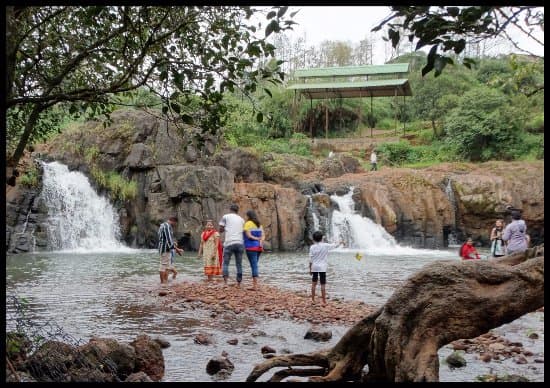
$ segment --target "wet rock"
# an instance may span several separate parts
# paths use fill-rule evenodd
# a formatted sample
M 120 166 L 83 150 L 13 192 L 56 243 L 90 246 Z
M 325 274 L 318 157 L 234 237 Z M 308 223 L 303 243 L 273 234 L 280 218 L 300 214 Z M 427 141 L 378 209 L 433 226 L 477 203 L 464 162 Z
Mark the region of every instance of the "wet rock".
M 528 338 L 533 339 L 538 339 L 539 337 L 540 336 L 536 333 L 533 333 L 529 334 Z
M 276 353 L 276 350 L 273 348 L 267 345 L 266 345 L 261 348 L 261 352 L 262 354 L 271 353 Z
M 263 358 L 268 359 L 275 357 L 275 354 L 271 353 L 265 353 L 267 354 L 263 354 Z
M 226 342 L 231 345 L 237 345 L 238 343 L 238 339 L 236 338 L 232 338 L 234 339 L 230 339 Z
M 538 363 L 544 363 L 544 359 L 542 358 L 537 358 L 533 360 L 535 361 L 533 362 Z
M 452 344 L 452 348 L 455 350 L 465 350 L 469 347 L 465 344 L 460 342 L 453 342 Z
M 512 342 L 508 345 L 512 346 L 523 347 L 523 344 L 520 342 Z
M 224 357 L 228 357 L 229 353 L 224 350 L 223 352 L 222 350 L 221 356 Z
M 141 371 L 142 372 L 133 373 L 128 376 L 124 381 L 125 382 L 152 382 L 153 380 L 145 373 Z
M 523 376 L 513 374 L 511 375 L 506 375 L 497 377 L 497 382 L 529 382 L 530 380 Z
M 528 362 L 526 358 L 522 356 L 517 356 L 519 357 L 514 358 L 514 362 L 518 364 L 527 364 Z
M 167 348 L 171 346 L 170 342 L 165 339 L 161 337 L 156 337 L 155 336 L 154 341 L 158 343 L 161 348 L 163 349 Z
M 283 354 L 292 354 L 292 351 L 286 348 L 284 348 L 280 350 L 280 353 Z
M 506 346 L 503 344 L 499 342 L 495 342 L 497 343 L 493 343 L 488 346 L 489 349 L 495 352 L 500 352 L 505 350 Z
M 262 330 L 255 330 L 250 333 L 250 334 L 255 337 L 262 336 L 267 336 L 266 332 L 265 332 Z
M 26 360 L 28 352 L 30 351 L 31 342 L 24 334 L 13 332 L 7 332 L 6 335 L 6 356 L 17 370 L 17 366 Z
M 490 354 L 486 353 L 485 353 L 481 355 L 480 358 L 483 362 L 490 362 L 492 358 Z
M 115 364 L 110 366 L 118 377 L 123 380 L 134 371 L 136 359 L 136 354 L 135 349 L 131 346 L 117 342 L 116 340 L 96 337 L 92 337 L 88 343 L 77 348 L 81 353 L 99 365 L 102 364 L 107 364 L 112 361 Z
M 160 296 L 164 296 L 168 295 L 168 292 L 164 290 L 162 290 L 158 292 L 159 297 Z
M 37 380 L 35 379 L 29 374 L 25 372 L 21 371 L 17 371 L 17 376 L 14 375 L 11 371 L 7 369 L 6 372 L 6 382 L 8 383 L 29 382 L 37 382 Z
M 218 373 L 223 369 L 231 373 L 234 369 L 234 364 L 226 357 L 214 357 L 208 361 L 206 367 L 206 371 L 209 375 L 213 375 Z
M 309 339 L 317 341 L 324 341 L 322 342 L 329 341 L 332 337 L 332 331 L 328 330 L 322 331 L 317 330 L 313 328 L 309 328 L 304 337 L 304 339 Z
M 532 356 L 533 354 L 534 353 L 528 350 L 524 350 L 523 353 L 524 356 Z
M 211 345 L 213 342 L 213 338 L 211 334 L 204 333 L 200 333 L 195 336 L 194 341 L 195 343 L 203 345 Z
M 453 352 L 453 353 L 449 355 L 446 359 L 447 364 L 452 367 L 454 368 L 458 368 L 466 366 L 466 360 L 457 352 Z
M 160 381 L 163 377 L 165 368 L 163 354 L 160 345 L 147 335 L 140 335 L 133 341 L 129 344 L 135 349 L 136 357 L 136 363 L 134 372 L 144 371 L 153 381 Z
M 253 345 L 257 344 L 257 342 L 249 338 L 245 338 L 244 340 L 243 338 L 242 344 L 245 345 Z

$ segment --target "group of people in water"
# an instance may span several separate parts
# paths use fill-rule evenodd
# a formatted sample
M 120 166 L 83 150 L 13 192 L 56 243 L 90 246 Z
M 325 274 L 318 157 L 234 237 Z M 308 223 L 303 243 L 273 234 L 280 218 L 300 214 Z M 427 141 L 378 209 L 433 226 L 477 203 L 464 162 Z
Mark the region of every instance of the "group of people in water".
M 246 253 L 251 268 L 253 284 L 252 289 L 258 289 L 259 266 L 260 255 L 263 251 L 265 236 L 263 228 L 254 210 L 246 211 L 246 221 L 238 214 L 239 208 L 237 204 L 232 204 L 229 212 L 222 217 L 218 224 L 219 230 L 215 228 L 213 219 L 206 220 L 205 227 L 201 234 L 198 256 L 204 262 L 204 272 L 208 281 L 212 281 L 214 276 L 221 274 L 226 285 L 229 275 L 229 266 L 232 256 L 235 256 L 237 285 L 240 286 L 243 277 L 242 264 L 242 256 Z M 173 230 L 178 221 L 177 217 L 173 216 L 160 225 L 158 232 L 158 246 L 160 257 L 160 266 L 159 270 L 161 284 L 167 282 L 171 272 L 174 280 L 177 274 L 173 259 L 175 253 L 181 255 L 183 251 L 174 239 Z M 224 241 L 221 243 L 221 233 L 224 233 Z
M 512 222 L 504 227 L 504 219 L 497 219 L 494 226 L 491 231 L 490 235 L 491 245 L 490 252 L 491 256 L 495 258 L 519 252 L 523 252 L 527 250 L 531 239 L 527 233 L 527 227 L 525 222 L 521 217 L 521 212 L 518 210 L 511 210 Z M 460 257 L 464 260 L 480 259 L 481 258 L 473 244 L 473 240 L 470 236 L 460 249 Z
M 239 215 L 239 205 L 232 204 L 229 212 L 221 217 L 216 230 L 213 219 L 206 220 L 205 227 L 201 234 L 198 252 L 198 258 L 202 259 L 204 264 L 204 272 L 208 282 L 212 281 L 214 276 L 222 275 L 226 285 L 229 277 L 229 265 L 234 255 L 236 265 L 236 285 L 240 287 L 243 276 L 242 258 L 245 252 L 250 265 L 253 284 L 251 290 L 257 290 L 259 286 L 258 282 L 259 274 L 259 260 L 264 248 L 265 232 L 254 210 L 247 210 L 246 215 L 246 220 Z M 499 257 L 527 250 L 530 240 L 526 232 L 527 228 L 519 210 L 511 210 L 512 222 L 505 226 L 502 219 L 497 219 L 490 233 L 491 257 Z M 309 250 L 309 271 L 312 278 L 311 295 L 312 302 L 316 303 L 316 288 L 319 281 L 321 286 L 321 304 L 326 306 L 326 276 L 329 251 L 345 243 L 344 242 L 334 243 L 323 242 L 323 232 L 315 231 L 312 236 L 314 241 Z M 183 251 L 178 245 L 173 235 L 173 229 L 178 221 L 177 217 L 173 216 L 160 225 L 158 232 L 158 246 L 160 257 L 160 283 L 167 283 L 169 274 L 175 279 L 177 272 L 174 265 L 174 254 L 181 255 Z M 481 258 L 474 245 L 471 236 L 460 248 L 460 255 L 463 260 L 476 260 Z M 221 233 L 224 233 L 224 242 L 221 241 Z

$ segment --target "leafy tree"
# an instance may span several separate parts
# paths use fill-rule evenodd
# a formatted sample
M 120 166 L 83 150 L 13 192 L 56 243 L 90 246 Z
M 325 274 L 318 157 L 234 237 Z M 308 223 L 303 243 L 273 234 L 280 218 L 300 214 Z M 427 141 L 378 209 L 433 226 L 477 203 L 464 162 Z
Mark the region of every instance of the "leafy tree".
M 505 95 L 497 90 L 481 86 L 467 92 L 461 97 L 458 107 L 451 112 L 445 122 L 445 128 L 449 139 L 456 147 L 457 151 L 464 159 L 472 161 L 486 161 L 492 159 L 510 160 L 514 157 L 513 151 L 516 145 L 521 142 L 519 131 L 525 118 L 522 112 L 513 109 Z
M 417 38 L 416 50 L 426 46 L 431 46 L 427 59 L 427 63 L 422 70 L 422 76 L 435 69 L 435 76 L 440 75 L 445 66 L 454 62 L 450 56 L 438 54 L 438 50 L 445 52 L 451 51 L 458 55 L 465 49 L 468 38 L 473 43 L 503 35 L 519 50 L 525 52 L 509 35 L 506 29 L 510 25 L 515 26 L 520 33 L 525 35 L 543 48 L 544 43 L 535 37 L 534 30 L 544 31 L 544 13 L 542 7 L 528 6 L 507 7 L 489 6 L 467 6 L 463 7 L 451 6 L 392 6 L 393 13 L 371 31 L 377 31 L 387 24 L 388 28 L 388 38 L 392 43 L 393 48 L 398 47 L 404 31 L 409 32 L 407 36 L 410 42 Z M 470 67 L 474 61 L 470 58 L 464 58 L 463 64 Z
M 246 6 L 186 7 L 118 6 L 58 6 L 36 7 L 8 6 L 6 10 L 6 111 L 8 117 L 23 111 L 24 127 L 21 120 L 13 120 L 7 130 L 20 139 L 9 159 L 10 166 L 16 166 L 26 146 L 35 136 L 38 124 L 49 109 L 60 104 L 65 104 L 72 115 L 87 112 L 108 115 L 112 108 L 113 95 L 124 93 L 131 93 L 146 88 L 158 95 L 163 101 L 162 112 L 174 120 L 185 123 L 197 122 L 204 131 L 217 131 L 222 123 L 220 118 L 225 110 L 222 99 L 222 92 L 238 90 L 250 97 L 255 91 L 260 80 L 280 83 L 284 75 L 279 68 L 280 62 L 265 60 L 273 56 L 275 47 L 266 40 L 271 34 L 290 29 L 295 23 L 284 16 L 288 7 L 274 7 L 266 12 L 267 24 L 264 29 L 259 22 L 253 23 L 251 18 L 258 10 Z M 183 110 L 196 96 L 200 99 L 200 110 L 193 116 Z

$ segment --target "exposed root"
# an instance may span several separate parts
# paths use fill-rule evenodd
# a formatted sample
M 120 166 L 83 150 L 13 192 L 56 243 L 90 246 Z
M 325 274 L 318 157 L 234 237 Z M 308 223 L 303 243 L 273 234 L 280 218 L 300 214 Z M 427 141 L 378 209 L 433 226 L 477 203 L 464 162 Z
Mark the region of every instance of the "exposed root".
M 322 351 L 320 352 L 314 352 L 305 354 L 283 355 L 274 357 L 260 364 L 256 365 L 245 381 L 249 382 L 253 382 L 269 370 L 275 367 L 285 366 L 289 368 L 293 366 L 319 366 L 324 369 L 315 369 L 316 371 L 320 371 L 324 373 L 325 368 L 329 368 L 329 362 L 326 351 Z
M 318 368 L 298 369 L 294 369 L 289 367 L 288 369 L 281 370 L 275 373 L 268 382 L 280 382 L 285 378 L 291 376 L 323 376 L 326 372 L 326 368 Z

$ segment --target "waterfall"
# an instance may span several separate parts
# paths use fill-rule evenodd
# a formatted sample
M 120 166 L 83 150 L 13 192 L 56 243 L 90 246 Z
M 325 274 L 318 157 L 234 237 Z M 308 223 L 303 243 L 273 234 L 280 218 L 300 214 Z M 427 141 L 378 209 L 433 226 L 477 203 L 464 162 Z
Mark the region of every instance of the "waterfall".
M 47 229 L 50 245 L 53 249 L 67 251 L 111 251 L 130 250 L 119 242 L 120 233 L 118 216 L 113 207 L 106 198 L 100 196 L 95 192 L 86 176 L 79 172 L 69 170 L 67 166 L 57 162 L 42 163 L 44 169 L 42 198 L 48 209 L 48 222 Z
M 352 197 L 353 193 L 353 187 L 351 187 L 349 192 L 343 196 L 333 195 L 329 198 L 338 204 L 339 210 L 334 210 L 332 214 L 332 219 L 329 238 L 333 241 L 345 241 L 347 247 L 352 248 L 366 249 L 370 250 L 374 248 L 379 249 L 395 248 L 397 244 L 395 240 L 382 226 L 377 224 L 370 219 L 357 214 L 354 208 L 355 204 Z
M 337 204 L 339 209 L 335 209 L 332 213 L 331 222 L 328 235 L 328 241 L 333 242 L 344 241 L 347 249 L 354 251 L 362 251 L 368 254 L 387 255 L 393 256 L 398 255 L 418 255 L 418 254 L 439 256 L 441 252 L 437 250 L 417 249 L 398 245 L 394 237 L 387 232 L 381 225 L 377 224 L 370 219 L 362 216 L 355 211 L 355 204 L 353 198 L 353 187 L 350 187 L 350 191 L 343 196 L 333 195 L 329 197 Z
M 308 208 L 310 213 L 312 217 L 313 223 L 313 231 L 319 230 L 319 228 L 320 224 L 318 215 L 315 213 L 313 205 L 313 201 L 311 195 L 309 195 L 307 196 L 308 200 Z
M 456 231 L 456 224 L 457 204 L 452 185 L 452 182 L 450 178 L 447 178 L 447 183 L 445 186 L 445 193 L 450 202 L 452 207 L 453 213 L 452 217 L 455 222 L 452 226 L 453 228 L 448 234 L 447 238 L 448 242 L 448 246 L 451 247 L 458 246 L 457 238 L 455 233 Z

